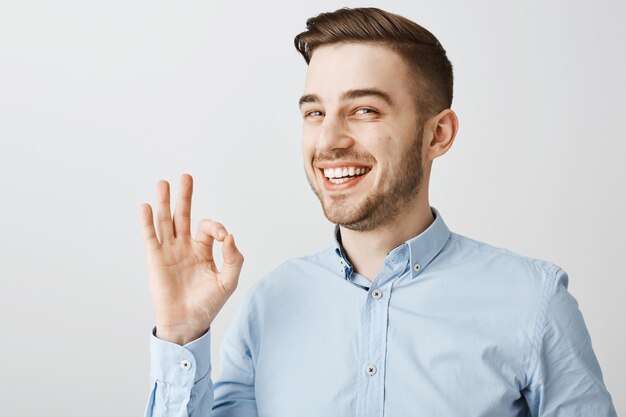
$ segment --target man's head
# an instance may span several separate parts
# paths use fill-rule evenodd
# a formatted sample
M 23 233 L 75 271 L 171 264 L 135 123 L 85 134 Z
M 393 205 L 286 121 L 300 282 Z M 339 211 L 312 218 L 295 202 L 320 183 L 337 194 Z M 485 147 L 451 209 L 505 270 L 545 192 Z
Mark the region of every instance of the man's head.
M 422 192 L 422 183 L 428 180 L 432 159 L 444 153 L 450 146 L 457 128 L 456 115 L 449 109 L 452 99 L 452 67 L 442 46 L 430 32 L 408 19 L 373 8 L 341 9 L 332 13 L 324 13 L 307 21 L 307 30 L 296 36 L 295 45 L 309 65 L 304 94 L 300 101 L 304 124 L 302 147 L 307 178 L 330 221 L 350 229 L 363 231 L 375 229 L 394 220 L 406 208 L 427 197 L 427 186 Z M 424 139 L 429 141 L 423 153 Z

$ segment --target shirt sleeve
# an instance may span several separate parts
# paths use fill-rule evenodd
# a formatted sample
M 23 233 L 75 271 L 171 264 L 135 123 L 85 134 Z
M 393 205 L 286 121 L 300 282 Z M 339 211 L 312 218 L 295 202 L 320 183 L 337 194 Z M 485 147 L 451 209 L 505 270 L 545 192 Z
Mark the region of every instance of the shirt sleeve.
M 155 336 L 156 328 L 153 328 L 150 343 L 151 362 L 150 377 L 152 389 L 145 412 L 145 417 L 181 417 L 210 416 L 209 412 L 202 412 L 202 410 L 210 410 L 213 400 L 213 388 L 210 376 L 211 366 L 211 356 L 210 347 L 211 333 L 210 329 L 199 338 L 183 346 L 160 339 Z
M 573 417 L 578 416 L 617 417 L 611 397 L 604 384 L 601 369 L 592 348 L 591 340 L 576 300 L 567 290 L 568 274 L 560 268 L 555 274 L 550 295 L 546 302 L 543 324 L 540 328 L 540 337 L 537 343 L 537 357 L 535 369 L 531 377 L 530 384 L 524 393 L 533 417 Z
M 201 337 L 183 346 L 160 339 L 155 336 L 155 327 L 150 340 L 151 364 L 151 391 L 145 412 L 145 417 L 258 417 L 254 387 L 255 375 L 252 355 L 256 339 L 251 331 L 252 323 L 249 316 L 250 292 L 249 292 L 225 335 L 221 345 L 221 372 L 214 385 L 211 376 L 211 328 Z

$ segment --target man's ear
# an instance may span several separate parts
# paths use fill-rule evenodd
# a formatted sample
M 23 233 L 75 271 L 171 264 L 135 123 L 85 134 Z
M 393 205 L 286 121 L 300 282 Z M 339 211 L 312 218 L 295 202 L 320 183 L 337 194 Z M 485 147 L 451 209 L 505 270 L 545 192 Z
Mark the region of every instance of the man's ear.
M 424 143 L 425 160 L 428 162 L 446 153 L 453 144 L 459 125 L 458 119 L 454 111 L 450 109 L 445 109 L 430 119 L 427 123 L 426 128 L 430 130 L 430 134 L 424 138 L 430 138 L 429 143 Z

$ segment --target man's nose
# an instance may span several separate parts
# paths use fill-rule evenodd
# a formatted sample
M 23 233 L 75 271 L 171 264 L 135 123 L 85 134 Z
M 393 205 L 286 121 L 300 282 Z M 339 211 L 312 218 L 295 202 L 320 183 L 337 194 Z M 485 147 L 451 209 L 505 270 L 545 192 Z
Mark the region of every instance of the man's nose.
M 354 144 L 354 140 L 350 134 L 345 118 L 338 115 L 326 115 L 322 123 L 317 140 L 316 147 L 317 151 L 331 151 L 335 149 L 348 148 Z

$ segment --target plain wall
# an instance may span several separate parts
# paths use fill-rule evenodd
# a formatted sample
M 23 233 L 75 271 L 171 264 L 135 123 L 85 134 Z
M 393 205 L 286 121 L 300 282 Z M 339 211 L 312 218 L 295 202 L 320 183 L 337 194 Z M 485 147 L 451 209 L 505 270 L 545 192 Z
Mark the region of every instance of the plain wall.
M 455 232 L 527 255 L 556 262 L 570 274 L 570 290 L 579 302 L 618 414 L 626 414 L 624 303 L 624 267 L 626 224 L 625 112 L 626 34 L 624 3 L 613 1 L 387 1 L 378 3 L 189 1 L 113 0 L 107 2 L 0 0 L 0 275 L 0 401 L 3 416 L 84 416 L 141 415 L 149 393 L 149 333 L 154 324 L 139 219 L 139 203 L 148 202 L 154 206 L 156 181 L 167 179 L 176 197 L 181 173 L 193 175 L 192 232 L 203 217 L 222 221 L 235 236 L 246 259 L 239 287 L 213 324 L 213 378 L 219 373 L 219 345 L 246 288 L 282 261 L 316 251 L 330 243 L 332 231 L 305 179 L 300 152 L 301 119 L 296 102 L 302 93 L 306 65 L 293 46 L 293 37 L 305 28 L 306 17 L 345 6 L 378 6 L 413 19 L 435 33 L 447 51 L 455 72 L 454 108 L 461 122 L 453 149 L 434 163 L 430 192 L 432 204 Z

